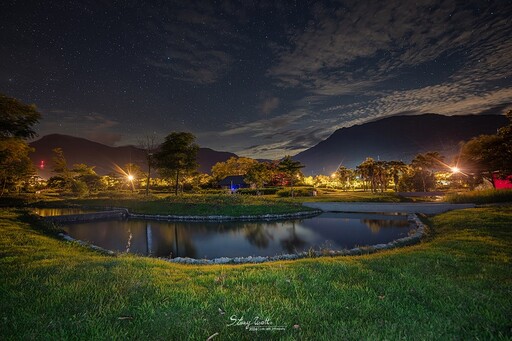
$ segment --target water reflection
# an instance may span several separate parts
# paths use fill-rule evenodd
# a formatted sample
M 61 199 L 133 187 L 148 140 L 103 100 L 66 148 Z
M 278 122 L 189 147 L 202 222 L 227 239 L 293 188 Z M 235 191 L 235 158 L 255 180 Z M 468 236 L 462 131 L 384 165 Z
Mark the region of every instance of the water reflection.
M 388 242 L 406 236 L 409 230 L 409 225 L 405 216 L 393 216 L 361 214 L 326 213 L 313 218 L 280 222 L 234 222 L 212 223 L 174 222 L 135 220 L 112 220 L 96 222 L 71 224 L 65 226 L 65 230 L 75 238 L 88 241 L 104 248 L 121 252 L 127 252 L 158 257 L 179 257 L 204 258 L 254 256 L 270 256 L 285 253 L 301 252 L 311 249 L 319 249 L 328 245 L 333 249 L 342 249 Z
M 303 247 L 306 243 L 306 241 L 300 238 L 301 237 L 297 234 L 295 221 L 291 221 L 291 228 L 288 228 L 289 234 L 288 236 L 280 241 L 281 245 L 286 252 L 287 253 L 292 253 L 301 252 L 298 250 L 302 250 Z
M 379 233 L 379 232 L 382 227 L 389 227 L 398 226 L 407 227 L 408 225 L 408 221 L 406 220 L 401 221 L 401 220 L 388 220 L 366 219 L 362 219 L 361 221 L 375 234 Z
M 80 214 L 87 213 L 96 212 L 99 210 L 88 210 L 80 208 L 33 208 L 32 211 L 36 214 L 42 216 L 56 216 L 63 215 Z

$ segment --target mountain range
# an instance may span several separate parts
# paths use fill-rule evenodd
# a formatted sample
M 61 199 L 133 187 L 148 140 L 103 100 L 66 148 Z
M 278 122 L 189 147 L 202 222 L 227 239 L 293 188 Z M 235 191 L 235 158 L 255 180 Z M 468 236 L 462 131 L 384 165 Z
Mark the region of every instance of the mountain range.
M 460 147 L 460 142 L 467 141 L 473 137 L 483 134 L 495 134 L 498 128 L 506 125 L 508 121 L 506 117 L 501 115 L 478 115 L 446 116 L 434 114 L 425 114 L 414 116 L 394 116 L 363 124 L 337 130 L 325 140 L 293 157 L 307 166 L 303 170 L 304 175 L 323 174 L 331 174 L 341 165 L 353 169 L 368 157 L 372 157 L 376 160 L 400 160 L 408 163 L 419 153 L 430 151 L 437 151 L 446 157 L 446 161 L 451 162 L 458 154 Z
M 30 156 L 37 168 L 38 174 L 44 178 L 48 178 L 52 176 L 52 159 L 54 156 L 53 149 L 61 147 L 69 167 L 80 162 L 90 166 L 95 166 L 95 171 L 100 175 L 105 175 L 114 172 L 116 164 L 122 168 L 127 164 L 131 163 L 139 165 L 143 171 L 146 169 L 145 153 L 143 149 L 132 146 L 126 146 L 112 147 L 82 138 L 59 134 L 47 135 L 36 141 L 29 143 L 35 150 Z M 204 173 L 210 173 L 212 167 L 215 163 L 226 160 L 237 155 L 232 153 L 215 151 L 209 148 L 200 148 L 198 152 L 197 159 L 199 166 L 198 171 Z M 41 161 L 44 161 L 44 167 L 41 167 Z
M 304 175 L 329 174 L 335 171 L 340 164 L 348 168 L 354 168 L 368 157 L 383 160 L 401 160 L 408 163 L 419 153 L 430 151 L 437 151 L 444 155 L 449 163 L 457 155 L 461 142 L 482 134 L 493 134 L 499 128 L 507 124 L 506 116 L 499 115 L 479 115 L 447 116 L 432 114 L 426 114 L 415 116 L 394 116 L 363 124 L 337 130 L 325 140 L 293 157 L 293 159 L 300 161 L 306 166 L 303 170 Z M 38 174 L 44 178 L 52 176 L 53 148 L 62 148 L 68 164 L 83 163 L 95 167 L 96 172 L 101 175 L 113 173 L 115 164 L 122 167 L 128 163 L 138 164 L 145 170 L 145 155 L 143 150 L 134 146 L 113 147 L 81 138 L 66 135 L 51 134 L 29 144 L 36 149 L 30 156 L 38 170 Z M 233 153 L 216 151 L 209 148 L 200 148 L 197 158 L 200 173 L 210 173 L 213 164 L 238 156 Z M 44 160 L 44 168 L 39 167 Z

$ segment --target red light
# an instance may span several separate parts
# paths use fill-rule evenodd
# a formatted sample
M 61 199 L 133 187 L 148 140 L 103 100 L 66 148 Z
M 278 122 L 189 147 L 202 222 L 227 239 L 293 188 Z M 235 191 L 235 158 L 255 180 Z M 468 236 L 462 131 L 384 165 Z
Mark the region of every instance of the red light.
M 43 159 L 40 163 L 40 166 L 39 164 L 40 169 L 44 169 L 45 164 Z

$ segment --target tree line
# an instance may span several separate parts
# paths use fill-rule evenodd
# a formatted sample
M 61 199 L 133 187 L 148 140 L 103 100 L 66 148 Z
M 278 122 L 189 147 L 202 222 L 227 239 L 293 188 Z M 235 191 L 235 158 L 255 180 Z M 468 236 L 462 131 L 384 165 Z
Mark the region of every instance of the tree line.
M 62 149 L 54 149 L 53 166 L 54 176 L 47 181 L 47 187 L 79 194 L 85 194 L 111 188 L 126 189 L 144 188 L 147 195 L 151 187 L 171 186 L 176 195 L 187 187 L 214 188 L 219 181 L 230 175 L 243 175 L 245 182 L 256 188 L 290 186 L 292 196 L 294 185 L 307 185 L 317 187 L 330 186 L 348 190 L 357 188 L 373 192 L 383 192 L 391 188 L 395 191 L 429 191 L 436 188 L 436 173 L 449 170 L 444 157 L 437 152 L 420 153 L 408 164 L 398 160 L 383 161 L 367 158 L 353 170 L 340 165 L 333 174 L 305 177 L 301 170 L 305 166 L 289 156 L 277 161 L 261 162 L 247 157 L 234 157 L 214 165 L 210 175 L 198 173 L 196 158 L 199 147 L 195 142 L 195 136 L 187 132 L 173 132 L 165 137 L 164 142 L 158 145 L 152 136 L 147 136 L 139 142 L 145 153 L 145 170 L 134 164 L 125 165 L 110 176 L 100 176 L 94 171 L 94 167 L 83 164 L 68 165 Z M 27 105 L 0 93 L 0 196 L 7 191 L 17 191 L 31 183 L 36 170 L 29 157 L 31 149 L 26 140 L 36 136 L 33 126 L 42 118 L 34 105 Z M 451 163 L 458 165 L 461 171 L 452 171 L 449 176 L 451 181 L 473 188 L 485 179 L 490 180 L 495 176 L 506 177 L 512 173 L 512 110 L 506 114 L 510 123 L 493 135 L 481 135 L 461 144 L 459 157 Z M 156 170 L 159 176 L 152 174 Z

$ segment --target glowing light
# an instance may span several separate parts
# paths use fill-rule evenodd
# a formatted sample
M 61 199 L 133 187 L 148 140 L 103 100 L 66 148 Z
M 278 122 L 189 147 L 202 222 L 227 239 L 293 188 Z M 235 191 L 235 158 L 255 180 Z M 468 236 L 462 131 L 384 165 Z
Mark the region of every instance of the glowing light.
M 455 173 L 460 173 L 461 171 L 458 167 L 454 166 L 455 167 L 450 167 L 452 172 Z
M 129 175 L 128 173 L 127 178 L 129 181 L 133 181 L 134 180 L 134 176 L 130 174 Z
M 336 173 L 332 173 L 331 176 L 333 178 L 335 178 L 336 177 Z

